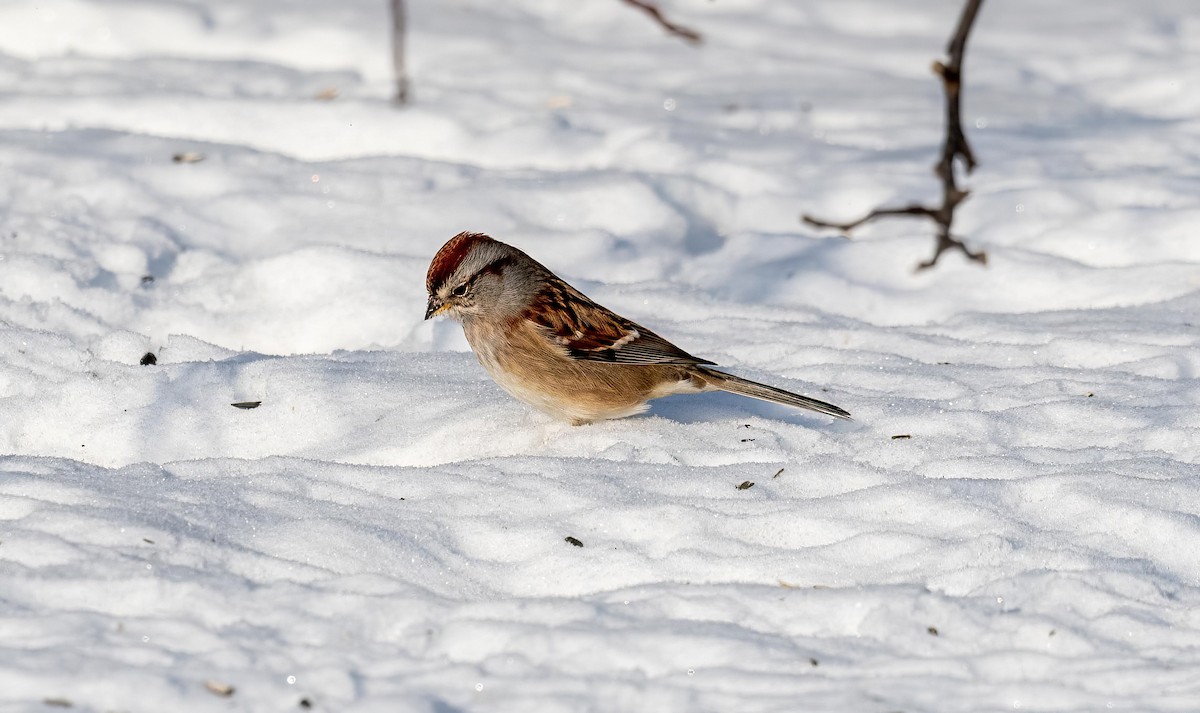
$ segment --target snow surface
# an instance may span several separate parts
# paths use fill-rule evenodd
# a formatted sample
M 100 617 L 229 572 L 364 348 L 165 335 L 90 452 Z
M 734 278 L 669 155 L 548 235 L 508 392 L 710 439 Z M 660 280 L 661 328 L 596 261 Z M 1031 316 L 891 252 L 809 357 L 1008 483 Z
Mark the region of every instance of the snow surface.
M 958 16 L 958 0 L 672 0 L 663 7 L 708 38 L 692 49 L 616 0 L 411 1 L 414 106 L 392 107 L 383 0 L 5 0 L 0 5 L 0 554 L 0 710 L 259 711 L 1193 711 L 1200 710 L 1200 23 L 1194 0 L 987 2 L 967 53 L 965 113 L 979 165 L 956 229 L 991 258 L 986 269 L 949 254 L 934 271 L 911 272 L 932 248 L 931 227 L 916 221 L 879 222 L 847 241 L 798 223 L 800 211 L 847 219 L 878 205 L 934 199 L 942 98 L 930 70 Z M 849 424 L 723 394 L 665 399 L 644 417 L 577 427 L 552 422 L 503 394 L 479 368 L 454 322 L 424 322 L 423 270 L 443 240 L 468 228 L 517 244 L 605 304 L 738 373 L 831 401 L 855 413 Z

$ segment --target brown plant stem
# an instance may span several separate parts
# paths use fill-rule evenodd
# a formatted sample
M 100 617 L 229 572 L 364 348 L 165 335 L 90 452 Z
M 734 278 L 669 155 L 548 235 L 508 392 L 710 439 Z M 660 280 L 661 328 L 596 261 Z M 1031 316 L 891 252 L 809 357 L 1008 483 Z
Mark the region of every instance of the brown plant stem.
M 406 13 L 405 0 L 391 0 L 392 30 L 392 52 L 394 73 L 396 85 L 396 93 L 394 99 L 397 104 L 404 105 L 409 101 L 410 83 L 406 68 L 406 53 L 405 49 L 406 37 Z
M 939 159 L 934 168 L 942 184 L 942 203 L 938 208 L 914 204 L 904 207 L 889 207 L 877 208 L 858 220 L 841 223 L 819 220 L 807 214 L 801 216 L 804 222 L 817 227 L 834 228 L 846 233 L 863 224 L 880 217 L 897 216 L 923 217 L 933 220 L 938 225 L 937 240 L 933 257 L 917 265 L 917 270 L 923 270 L 935 265 L 942 254 L 951 249 L 957 249 L 970 259 L 986 265 L 987 259 L 985 251 L 973 252 L 951 232 L 955 211 L 970 193 L 958 186 L 954 169 L 955 159 L 961 159 L 968 174 L 976 167 L 976 161 L 962 129 L 961 112 L 962 65 L 968 37 L 983 0 L 967 0 L 954 34 L 947 47 L 948 58 L 945 63 L 938 61 L 933 64 L 934 71 L 941 78 L 946 100 L 946 134 Z
M 677 24 L 667 19 L 662 13 L 657 6 L 648 0 L 622 0 L 627 4 L 642 10 L 647 14 L 669 33 L 679 37 L 692 44 L 700 44 L 703 40 L 702 36 L 694 30 Z

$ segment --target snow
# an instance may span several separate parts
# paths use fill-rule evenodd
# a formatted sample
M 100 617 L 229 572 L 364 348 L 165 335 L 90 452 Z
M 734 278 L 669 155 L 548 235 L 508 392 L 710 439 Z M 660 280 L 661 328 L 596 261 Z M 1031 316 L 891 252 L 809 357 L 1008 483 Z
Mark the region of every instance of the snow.
M 670 38 L 640 13 L 616 1 L 410 2 L 414 106 L 392 107 L 386 3 L 246 0 L 5 0 L 0 12 L 0 711 L 281 710 L 371 711 L 1195 711 L 1200 705 L 1200 146 L 1200 25 L 1190 1 L 986 3 L 967 51 L 964 117 L 979 161 L 955 230 L 990 256 L 985 269 L 949 253 L 933 271 L 912 272 L 934 244 L 929 224 L 882 220 L 845 240 L 799 223 L 802 210 L 831 220 L 938 195 L 929 169 L 940 143 L 941 91 L 929 70 L 957 18 L 960 2 L 671 0 L 668 15 L 706 34 L 700 49 Z M 454 322 L 424 320 L 424 271 L 437 247 L 459 230 L 482 230 L 524 249 L 602 303 L 739 374 L 830 401 L 854 413 L 852 424 L 724 394 L 663 399 L 642 417 L 572 428 L 527 409 L 487 380 Z

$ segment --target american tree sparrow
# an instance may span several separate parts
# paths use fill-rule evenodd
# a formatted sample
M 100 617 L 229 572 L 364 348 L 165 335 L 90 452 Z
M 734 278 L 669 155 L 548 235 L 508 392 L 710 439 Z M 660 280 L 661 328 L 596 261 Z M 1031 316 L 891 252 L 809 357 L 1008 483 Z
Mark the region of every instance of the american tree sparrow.
M 428 304 L 425 319 L 444 313 L 462 322 L 466 337 L 478 359 L 496 383 L 518 399 L 546 413 L 577 425 L 601 419 L 619 418 L 646 411 L 648 400 L 670 395 L 719 390 L 811 410 L 847 420 L 851 414 L 837 406 L 707 368 L 715 362 L 694 357 L 653 332 L 597 304 L 522 251 L 482 234 L 463 232 L 449 240 L 434 257 L 427 274 Z

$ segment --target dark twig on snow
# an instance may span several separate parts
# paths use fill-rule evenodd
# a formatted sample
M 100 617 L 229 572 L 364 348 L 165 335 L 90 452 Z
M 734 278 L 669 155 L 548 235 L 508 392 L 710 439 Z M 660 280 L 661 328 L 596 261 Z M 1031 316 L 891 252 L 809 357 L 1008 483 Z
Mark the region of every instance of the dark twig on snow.
M 947 48 L 948 62 L 934 62 L 933 68 L 942 80 L 946 101 L 946 135 L 939 161 L 935 165 L 935 172 L 943 184 L 941 207 L 930 207 L 915 204 L 896 208 L 877 208 L 858 220 L 844 223 L 827 222 L 803 214 L 802 219 L 812 226 L 833 228 L 847 232 L 878 217 L 895 216 L 911 216 L 929 218 L 939 226 L 934 256 L 916 266 L 919 271 L 933 266 L 944 252 L 950 249 L 958 249 L 970 259 L 986 265 L 987 257 L 983 251 L 973 252 L 960 240 L 952 235 L 951 231 L 955 210 L 969 195 L 968 191 L 958 187 L 954 169 L 955 158 L 962 160 L 968 174 L 975 168 L 976 162 L 962 129 L 960 102 L 962 82 L 962 63 L 968 36 L 983 0 L 967 0 L 954 35 Z
M 393 65 L 396 84 L 395 102 L 402 105 L 408 102 L 410 89 L 406 66 L 405 48 L 406 34 L 406 9 L 404 0 L 391 0 Z
M 406 9 L 405 0 L 390 0 L 392 24 L 392 53 L 394 73 L 396 85 L 395 102 L 400 105 L 407 104 L 411 98 L 411 85 L 406 66 Z M 673 22 L 665 17 L 658 7 L 650 0 L 622 0 L 627 4 L 643 11 L 669 33 L 679 37 L 692 44 L 700 44 L 703 40 L 702 36 L 696 31 Z
M 677 24 L 667 19 L 655 4 L 646 0 L 622 0 L 627 4 L 643 10 L 662 27 L 668 32 L 679 37 L 692 44 L 698 44 L 702 42 L 702 36 L 697 32 L 691 29 Z

